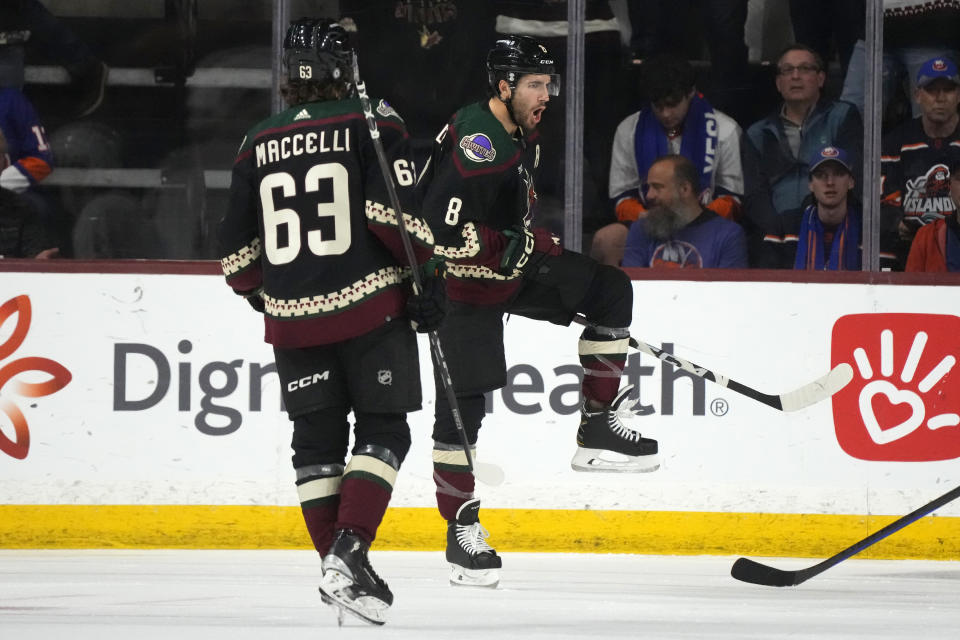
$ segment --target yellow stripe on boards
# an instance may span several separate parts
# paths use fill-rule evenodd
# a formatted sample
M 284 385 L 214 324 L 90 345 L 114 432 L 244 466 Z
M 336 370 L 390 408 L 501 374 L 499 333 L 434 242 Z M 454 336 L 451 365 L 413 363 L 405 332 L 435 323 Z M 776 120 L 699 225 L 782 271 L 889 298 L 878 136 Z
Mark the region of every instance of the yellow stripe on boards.
M 481 522 L 492 533 L 488 541 L 500 552 L 514 551 L 822 557 L 827 558 L 892 522 L 898 516 L 816 515 L 695 512 L 667 512 L 505 509 L 483 509 Z M 162 505 L 0 505 L 0 548 L 174 548 L 205 549 L 312 548 L 299 507 Z M 925 517 L 862 552 L 858 557 L 960 560 L 960 517 Z M 388 511 L 375 543 L 375 549 L 404 550 L 443 550 L 447 526 L 434 508 L 393 508 Z

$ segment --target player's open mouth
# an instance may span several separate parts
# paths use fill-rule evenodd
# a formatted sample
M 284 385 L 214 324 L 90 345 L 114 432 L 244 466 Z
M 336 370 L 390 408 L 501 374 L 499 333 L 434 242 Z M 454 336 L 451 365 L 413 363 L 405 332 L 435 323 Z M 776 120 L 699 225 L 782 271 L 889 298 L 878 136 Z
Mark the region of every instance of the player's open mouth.
M 541 107 L 533 110 L 532 115 L 535 123 L 539 123 L 542 114 L 546 107 Z

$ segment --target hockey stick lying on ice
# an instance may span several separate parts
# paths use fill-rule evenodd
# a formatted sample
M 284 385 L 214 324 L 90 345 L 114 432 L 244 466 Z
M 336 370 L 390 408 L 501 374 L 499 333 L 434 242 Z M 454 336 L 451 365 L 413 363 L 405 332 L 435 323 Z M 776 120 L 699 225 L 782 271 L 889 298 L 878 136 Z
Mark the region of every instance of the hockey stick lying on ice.
M 829 558 L 813 566 L 798 570 L 782 570 L 742 557 L 735 561 L 731 569 L 731 576 L 742 581 L 760 585 L 781 587 L 786 586 L 796 586 L 817 575 L 927 515 L 960 496 L 960 485 L 925 505 L 889 524 L 878 531 Z
M 353 60 L 353 75 L 358 94 L 374 146 L 379 166 L 385 182 L 391 204 L 397 218 L 397 225 L 406 257 L 411 269 L 415 295 L 422 291 L 422 283 L 419 269 L 406 226 L 403 221 L 402 209 L 385 153 L 365 85 L 360 79 L 357 57 L 354 53 Z M 480 482 L 493 486 L 501 484 L 504 480 L 503 470 L 495 464 L 474 462 L 454 391 L 448 367 L 436 331 L 430 331 L 428 335 L 431 349 L 466 457 L 468 468 Z
M 812 405 L 828 398 L 846 386 L 853 379 L 853 369 L 849 364 L 843 363 L 838 365 L 825 375 L 795 390 L 777 395 L 767 394 L 678 357 L 631 337 L 629 345 L 637 350 L 655 357 L 678 368 L 705 379 L 781 411 L 795 411 Z M 573 322 L 590 327 L 594 325 L 580 315 L 576 315 Z

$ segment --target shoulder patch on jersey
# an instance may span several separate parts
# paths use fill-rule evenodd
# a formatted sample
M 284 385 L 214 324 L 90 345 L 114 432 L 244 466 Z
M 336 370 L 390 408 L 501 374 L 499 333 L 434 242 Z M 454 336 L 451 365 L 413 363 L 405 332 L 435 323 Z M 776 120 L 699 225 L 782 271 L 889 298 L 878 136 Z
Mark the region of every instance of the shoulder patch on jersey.
M 306 109 L 302 109 L 299 113 L 297 113 L 293 120 L 296 121 L 302 120 L 310 118 L 310 113 Z
M 485 133 L 474 133 L 463 136 L 460 141 L 459 146 L 463 151 L 465 156 L 469 159 L 475 162 L 492 162 L 496 156 L 496 150 L 491 139 Z
M 392 116 L 402 120 L 399 115 L 397 111 L 388 103 L 385 100 L 381 99 L 378 104 L 376 108 L 377 113 L 384 117 L 388 117 Z

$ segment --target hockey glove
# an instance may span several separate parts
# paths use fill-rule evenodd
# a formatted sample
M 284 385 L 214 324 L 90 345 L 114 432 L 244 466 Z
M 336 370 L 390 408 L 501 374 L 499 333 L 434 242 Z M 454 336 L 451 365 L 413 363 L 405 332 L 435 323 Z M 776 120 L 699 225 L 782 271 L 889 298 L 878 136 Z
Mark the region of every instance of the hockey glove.
M 422 291 L 417 295 L 411 294 L 408 298 L 406 306 L 406 312 L 412 328 L 419 333 L 428 333 L 436 330 L 442 323 L 446 315 L 447 299 L 442 267 L 442 262 L 432 264 L 428 261 L 423 271 L 427 271 L 421 279 Z
M 249 291 L 239 292 L 255 311 L 259 313 L 265 313 L 265 303 L 262 295 L 263 291 L 262 287 Z
M 511 277 L 522 271 L 528 264 L 535 247 L 535 235 L 529 228 L 517 226 L 502 231 L 503 235 L 507 237 L 508 241 L 501 258 L 500 267 L 500 273 Z

